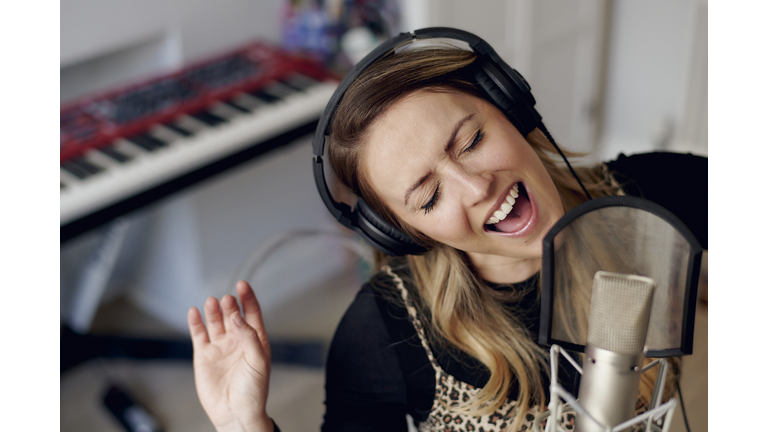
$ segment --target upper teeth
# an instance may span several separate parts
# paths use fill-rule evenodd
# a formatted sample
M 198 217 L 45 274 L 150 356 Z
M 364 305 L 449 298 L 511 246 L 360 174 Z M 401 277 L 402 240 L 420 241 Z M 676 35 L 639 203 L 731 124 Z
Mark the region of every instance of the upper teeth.
M 515 199 L 519 196 L 518 191 L 518 184 L 515 184 L 512 188 L 509 193 L 506 197 L 506 202 L 502 203 L 501 207 L 493 213 L 493 215 L 486 222 L 486 224 L 495 224 L 502 220 L 504 220 L 511 211 L 515 203 Z

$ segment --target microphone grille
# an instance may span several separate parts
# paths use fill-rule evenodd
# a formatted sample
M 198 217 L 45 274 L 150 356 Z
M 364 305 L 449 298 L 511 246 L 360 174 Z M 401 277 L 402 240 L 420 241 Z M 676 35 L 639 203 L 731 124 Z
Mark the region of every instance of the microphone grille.
M 587 343 L 595 347 L 623 354 L 635 355 L 643 351 L 646 338 L 655 283 L 651 278 L 633 275 L 629 275 L 600 271 L 595 274 L 590 305 L 590 317 L 588 325 Z

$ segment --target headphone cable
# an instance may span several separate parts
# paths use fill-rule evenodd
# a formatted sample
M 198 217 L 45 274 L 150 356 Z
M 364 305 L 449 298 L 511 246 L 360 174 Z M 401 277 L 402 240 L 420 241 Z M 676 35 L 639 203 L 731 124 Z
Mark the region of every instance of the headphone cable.
M 564 154 L 559 147 L 542 122 L 539 122 L 539 127 L 544 134 L 560 155 L 567 166 L 571 173 L 578 183 L 584 193 L 589 200 L 593 199 L 577 175 L 575 171 L 572 167 Z

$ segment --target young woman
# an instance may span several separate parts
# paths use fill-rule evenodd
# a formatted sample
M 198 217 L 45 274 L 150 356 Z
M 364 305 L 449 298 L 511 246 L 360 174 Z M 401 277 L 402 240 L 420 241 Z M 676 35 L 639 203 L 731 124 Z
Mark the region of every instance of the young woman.
M 565 212 L 587 199 L 574 177 L 553 161 L 554 146 L 538 127 L 524 137 L 503 113 L 483 97 L 465 71 L 477 59 L 474 52 L 447 48 L 430 48 L 405 51 L 382 58 L 362 72 L 341 100 L 331 124 L 329 159 L 338 179 L 382 217 L 428 250 L 423 254 L 392 258 L 377 256 L 382 269 L 364 286 L 343 318 L 332 343 L 327 364 L 325 431 L 406 431 L 405 414 L 410 414 L 421 430 L 530 430 L 532 420 L 546 406 L 549 385 L 547 351 L 535 343 L 538 321 L 538 299 L 543 237 Z M 270 370 L 270 351 L 257 300 L 247 282 L 237 284 L 243 315 L 234 297 L 210 298 L 205 305 L 207 330 L 197 309 L 189 309 L 189 324 L 195 350 L 195 375 L 200 401 L 217 429 L 271 431 L 275 426 L 265 410 Z M 706 233 L 706 160 L 688 155 L 655 154 L 628 158 L 576 171 L 592 197 L 630 193 L 659 202 L 691 226 L 703 217 L 703 230 L 691 229 L 701 237 Z M 568 390 L 577 393 L 577 374 L 567 366 L 558 372 Z M 653 383 L 643 381 L 639 409 L 648 399 Z M 660 164 L 675 166 L 675 170 L 657 170 Z M 699 239 L 706 249 L 706 237 Z

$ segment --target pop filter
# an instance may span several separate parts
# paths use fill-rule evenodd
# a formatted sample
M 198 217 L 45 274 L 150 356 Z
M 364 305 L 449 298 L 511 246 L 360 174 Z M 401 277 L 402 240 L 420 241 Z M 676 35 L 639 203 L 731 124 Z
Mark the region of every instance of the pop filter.
M 594 275 L 599 271 L 642 276 L 654 279 L 656 286 L 652 303 L 646 341 L 647 357 L 664 357 L 692 354 L 696 298 L 702 248 L 687 227 L 673 214 L 657 204 L 635 197 L 617 196 L 593 199 L 576 207 L 564 215 L 549 232 L 543 242 L 542 299 L 539 343 L 545 345 L 556 344 L 568 350 L 583 352 L 587 341 Z

